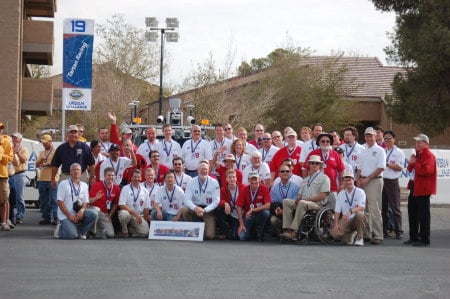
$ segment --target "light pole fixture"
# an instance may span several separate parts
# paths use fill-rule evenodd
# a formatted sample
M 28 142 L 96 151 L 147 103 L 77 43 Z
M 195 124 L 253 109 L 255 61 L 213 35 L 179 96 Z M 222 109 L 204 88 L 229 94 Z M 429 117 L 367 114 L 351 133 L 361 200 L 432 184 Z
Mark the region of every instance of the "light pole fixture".
M 135 121 L 137 120 L 137 107 L 140 101 L 136 100 L 132 100 L 128 105 L 130 106 L 131 110 L 131 124 L 135 124 L 139 121 Z
M 164 42 L 164 35 L 166 38 L 166 42 L 178 42 L 179 33 L 174 30 L 179 29 L 179 22 L 177 18 L 166 18 L 166 27 L 162 28 L 158 26 L 158 20 L 154 17 L 146 17 L 145 19 L 146 27 L 150 30 L 145 32 L 145 37 L 148 42 L 156 42 L 158 37 L 157 31 L 161 32 L 161 36 L 160 44 L 161 42 L 160 67 L 160 75 L 159 98 L 159 114 L 157 115 L 162 115 L 162 110 L 163 88 L 163 64 Z M 165 32 L 167 31 L 172 31 L 174 32 Z

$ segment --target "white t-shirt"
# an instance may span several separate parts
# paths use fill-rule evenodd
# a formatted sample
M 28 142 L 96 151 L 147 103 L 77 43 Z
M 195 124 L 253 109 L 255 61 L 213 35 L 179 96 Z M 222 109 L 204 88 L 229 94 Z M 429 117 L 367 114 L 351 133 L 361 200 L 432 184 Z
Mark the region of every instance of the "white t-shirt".
M 257 150 L 257 148 L 253 145 L 247 142 L 246 143 L 245 149 L 246 153 L 250 154 Z
M 173 166 L 172 162 L 174 158 L 183 156 L 182 155 L 181 147 L 180 145 L 177 141 L 173 140 L 170 141 L 170 142 L 163 140 L 158 143 L 157 150 L 159 151 L 160 155 L 160 163 L 165 165 L 170 168 L 169 169 L 173 170 Z
M 389 151 L 386 147 L 385 149 L 386 155 L 386 164 L 394 164 L 399 165 L 404 168 L 405 160 L 405 156 L 402 150 L 400 149 L 396 146 L 395 146 L 390 150 Z M 402 173 L 402 171 L 396 171 L 386 166 L 386 168 L 383 174 L 383 177 L 387 179 L 396 179 L 400 177 Z
M 305 142 L 301 145 L 301 149 L 300 158 L 299 162 L 304 163 L 309 153 L 314 150 L 320 147 L 316 145 L 316 140 L 312 139 L 306 142 Z
M 243 179 L 242 183 L 247 185 L 249 184 L 248 177 L 249 173 L 252 172 L 257 172 L 259 175 L 261 183 L 264 184 L 264 180 L 266 179 L 270 179 L 271 177 L 270 173 L 270 169 L 267 163 L 261 163 L 259 167 L 256 169 L 250 164 L 243 170 L 243 174 L 242 175 Z
M 108 141 L 109 142 L 103 142 L 99 141 L 99 143 L 101 146 L 101 152 L 104 153 L 109 153 L 109 149 L 112 143 Z
M 203 209 L 207 212 L 210 212 L 216 208 L 220 200 L 220 189 L 218 181 L 208 176 L 205 182 L 201 184 L 198 177 L 193 178 L 188 184 L 185 193 L 185 197 L 184 204 L 192 210 L 194 210 L 196 206 L 207 206 Z
M 128 184 L 122 188 L 119 199 L 119 205 L 126 205 L 131 209 L 141 214 L 142 214 L 146 201 L 148 202 L 149 194 L 146 188 L 144 188 L 139 185 L 139 188 L 132 187 L 132 184 Z
M 349 164 L 351 165 L 353 170 L 356 171 L 356 168 L 359 157 L 361 153 L 365 148 L 360 144 L 356 142 L 355 142 L 353 146 L 349 146 L 348 144 L 343 144 L 339 146 L 340 148 L 344 150 L 344 161 Z
M 168 191 L 166 187 L 161 187 L 156 193 L 155 199 L 155 203 L 158 203 L 162 210 L 169 214 L 173 215 L 177 215 L 179 211 L 184 205 L 184 199 L 185 195 L 183 190 L 178 186 L 175 185 L 173 191 Z
M 272 160 L 272 159 L 275 154 L 275 153 L 280 149 L 272 145 L 271 146 L 267 151 L 263 148 L 258 149 L 262 156 L 262 162 L 268 163 L 269 167 Z
M 73 203 L 78 200 L 82 203 L 89 203 L 89 194 L 88 185 L 85 183 L 80 181 L 78 187 L 73 184 L 70 178 L 59 182 L 57 190 L 57 201 L 63 201 L 66 208 L 71 215 L 75 215 L 77 213 L 73 209 Z M 59 220 L 64 220 L 68 218 L 66 216 L 59 207 L 57 211 L 57 216 Z
M 152 151 L 158 151 L 158 141 L 156 138 L 153 143 L 150 143 L 148 140 L 141 144 L 139 146 L 136 152 L 136 154 L 138 154 L 142 155 L 145 159 L 147 163 L 148 166 L 150 163 L 149 153 Z
M 376 144 L 369 148 L 365 148 L 361 153 L 357 165 L 357 169 L 361 171 L 361 176 L 366 177 L 370 175 L 375 169 L 380 168 L 386 169 L 386 153 L 384 149 Z M 379 176 L 383 176 L 383 172 L 381 172 Z
M 183 144 L 182 149 L 182 156 L 185 162 L 185 169 L 193 171 L 193 170 L 197 170 L 199 163 L 202 159 L 212 160 L 213 157 L 210 144 L 201 138 L 198 142 L 194 142 L 191 138 Z
M 222 165 L 224 165 L 223 160 L 226 156 L 226 155 L 230 153 L 230 151 L 231 143 L 229 139 L 223 138 L 225 139 L 221 142 L 219 142 L 215 139 L 211 141 L 210 142 L 211 150 L 213 155 L 220 147 L 225 146 L 226 148 L 226 150 L 217 156 L 217 162 L 221 164 Z
M 184 173 L 181 175 L 179 175 L 175 174 L 176 185 L 180 187 L 184 190 L 186 190 L 187 186 L 187 185 L 192 179 L 192 177 Z
M 357 207 L 365 207 L 366 197 L 364 190 L 357 187 L 354 187 L 353 191 L 349 193 L 346 189 L 339 192 L 336 198 L 335 211 L 339 213 L 344 214 L 353 209 Z M 349 220 L 355 217 L 354 213 L 350 215 Z
M 105 168 L 110 167 L 114 168 L 115 173 L 115 177 L 114 184 L 120 185 L 121 182 L 123 177 L 123 173 L 125 169 L 131 166 L 131 159 L 126 157 L 119 157 L 117 162 L 113 162 L 111 158 L 106 158 L 102 163 L 100 166 L 100 180 L 103 181 L 104 179 L 104 172 Z
M 160 186 L 156 183 L 155 183 L 150 187 L 151 186 L 147 186 L 146 182 L 141 182 L 140 184 L 143 188 L 147 189 L 149 195 L 144 204 L 144 208 L 146 208 L 151 211 L 153 209 L 153 205 L 155 201 L 155 197 L 156 193 L 160 188 Z

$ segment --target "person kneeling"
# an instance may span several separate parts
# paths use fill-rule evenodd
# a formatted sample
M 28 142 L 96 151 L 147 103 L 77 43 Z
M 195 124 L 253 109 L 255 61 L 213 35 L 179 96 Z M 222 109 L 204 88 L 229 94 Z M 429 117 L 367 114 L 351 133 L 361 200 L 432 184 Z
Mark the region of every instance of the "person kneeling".
M 57 215 L 60 222 L 57 226 L 54 233 L 55 238 L 64 239 L 74 239 L 78 237 L 84 240 L 86 239 L 86 235 L 91 228 L 96 223 L 98 216 L 97 210 L 91 209 L 87 209 L 89 198 L 88 185 L 80 180 L 81 174 L 81 166 L 77 163 L 73 163 L 70 167 L 70 177 L 59 184 L 57 191 L 57 198 L 58 210 Z
M 349 245 L 355 245 L 360 246 L 364 245 L 363 233 L 366 222 L 366 216 L 364 215 L 366 196 L 364 191 L 354 185 L 354 175 L 350 172 L 345 172 L 343 175 L 344 189 L 338 194 L 336 202 L 335 213 L 335 221 L 332 233 L 333 237 Z
M 237 202 L 237 210 L 239 222 L 238 235 L 240 240 L 249 240 L 252 228 L 255 227 L 257 240 L 261 242 L 263 241 L 264 227 L 268 221 L 270 214 L 269 210 L 271 201 L 270 196 L 269 189 L 267 186 L 260 184 L 259 174 L 255 172 L 250 172 L 248 176 L 249 184 L 247 187 L 243 188 L 239 195 Z

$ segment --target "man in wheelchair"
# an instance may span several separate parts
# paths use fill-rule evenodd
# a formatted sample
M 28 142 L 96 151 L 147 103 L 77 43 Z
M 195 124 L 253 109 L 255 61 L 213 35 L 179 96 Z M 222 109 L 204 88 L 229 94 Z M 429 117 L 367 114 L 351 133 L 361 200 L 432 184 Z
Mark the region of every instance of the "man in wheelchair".
M 311 155 L 308 161 L 308 163 L 310 170 L 310 175 L 303 180 L 302 184 L 301 191 L 296 200 L 288 199 L 283 200 L 283 232 L 280 236 L 281 238 L 295 240 L 297 239 L 298 231 L 304 215 L 308 211 L 315 210 L 319 210 L 327 204 L 327 199 L 330 193 L 330 178 L 321 172 L 322 163 L 320 156 L 316 155 Z
M 366 217 L 364 213 L 365 208 L 366 196 L 364 191 L 354 185 L 354 176 L 352 172 L 345 172 L 343 175 L 344 190 L 339 193 L 337 197 L 335 209 L 334 226 L 332 232 L 332 236 L 336 239 L 340 240 L 344 243 L 349 245 L 364 246 L 363 234 L 366 221 Z

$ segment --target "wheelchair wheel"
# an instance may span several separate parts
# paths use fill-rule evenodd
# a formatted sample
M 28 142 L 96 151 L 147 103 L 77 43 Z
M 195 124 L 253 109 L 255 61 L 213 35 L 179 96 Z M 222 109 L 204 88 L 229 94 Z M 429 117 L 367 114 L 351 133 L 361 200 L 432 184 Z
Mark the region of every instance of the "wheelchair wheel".
M 334 239 L 331 233 L 334 223 L 334 212 L 331 208 L 327 207 L 322 207 L 317 213 L 317 215 L 315 219 L 315 230 L 317 238 L 324 244 L 330 244 L 334 242 Z
M 316 214 L 314 210 L 310 211 L 308 211 L 303 217 L 299 228 L 297 237 L 299 241 L 303 241 L 302 240 L 306 241 L 310 238 L 314 236 L 315 226 L 315 220 Z

